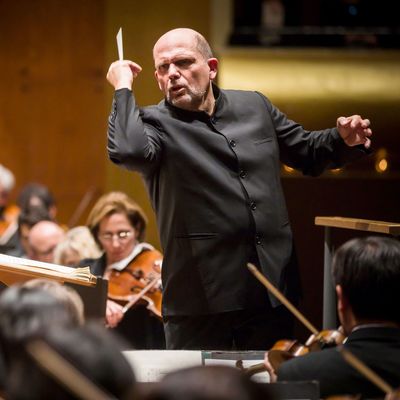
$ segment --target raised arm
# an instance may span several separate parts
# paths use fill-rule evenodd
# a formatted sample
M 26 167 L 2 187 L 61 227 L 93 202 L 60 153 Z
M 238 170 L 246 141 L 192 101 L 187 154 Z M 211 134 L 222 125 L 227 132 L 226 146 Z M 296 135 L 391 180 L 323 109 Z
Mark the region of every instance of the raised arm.
M 125 88 L 131 90 L 132 90 L 132 85 L 134 80 L 142 70 L 141 66 L 131 61 L 128 60 L 114 61 L 110 66 L 107 75 L 107 79 L 112 86 L 117 90 Z
M 139 108 L 132 93 L 132 87 L 135 79 L 141 71 L 141 67 L 137 63 L 127 60 L 113 62 L 110 67 L 107 74 L 107 79 L 115 89 L 114 97 L 108 125 L 108 145 L 107 149 L 111 161 L 128 169 L 135 170 L 145 174 L 151 173 L 156 168 L 161 150 L 160 130 L 157 127 L 157 120 L 144 117 L 143 113 Z

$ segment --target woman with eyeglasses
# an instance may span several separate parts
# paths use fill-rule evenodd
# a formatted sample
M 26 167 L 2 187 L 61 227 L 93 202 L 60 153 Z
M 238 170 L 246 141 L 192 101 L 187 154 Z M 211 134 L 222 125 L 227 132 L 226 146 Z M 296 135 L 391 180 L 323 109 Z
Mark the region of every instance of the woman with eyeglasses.
M 100 197 L 89 214 L 87 224 L 95 240 L 104 253 L 99 259 L 83 260 L 79 265 L 89 265 L 92 274 L 108 279 L 123 273 L 137 258 L 145 252 L 152 252 L 156 250 L 149 244 L 144 242 L 147 219 L 143 211 L 132 199 L 122 192 L 111 192 Z M 141 349 L 165 349 L 165 340 L 162 322 L 148 311 L 145 306 L 137 304 L 126 312 L 123 311 L 123 305 L 109 298 L 107 302 L 106 315 L 106 324 L 125 338 L 132 348 Z

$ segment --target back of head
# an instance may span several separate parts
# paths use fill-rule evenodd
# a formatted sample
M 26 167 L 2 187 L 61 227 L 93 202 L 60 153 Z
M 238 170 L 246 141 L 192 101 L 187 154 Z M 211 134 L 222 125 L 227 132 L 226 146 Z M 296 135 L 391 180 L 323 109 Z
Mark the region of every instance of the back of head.
M 56 281 L 42 278 L 34 279 L 28 281 L 23 284 L 24 287 L 35 288 L 43 289 L 52 295 L 60 301 L 65 307 L 70 315 L 74 325 L 83 325 L 85 317 L 84 316 L 84 305 L 81 297 L 73 288 L 69 286 L 63 285 Z
M 108 398 L 128 399 L 132 400 L 135 388 L 135 378 L 131 367 L 122 353 L 118 339 L 102 326 L 90 324 L 74 329 L 67 329 L 54 328 L 49 330 L 44 338 L 44 342 L 70 365 L 106 394 Z M 68 375 L 62 374 L 64 378 L 61 383 L 47 372 L 30 356 L 23 362 L 15 366 L 11 372 L 9 383 L 8 399 L 14 399 L 27 400 L 48 398 L 61 399 L 69 399 L 82 398 L 71 390 L 71 384 L 75 384 Z
M 16 285 L 8 288 L 3 291 L 0 297 L 0 345 L 8 360 L 15 350 L 19 349 L 22 343 L 33 337 L 40 336 L 54 325 L 71 327 L 77 325 L 78 322 L 75 314 L 66 306 L 64 301 L 59 299 L 47 290 L 37 287 L 27 287 Z
M 188 368 L 171 373 L 164 378 L 149 394 L 146 400 L 256 400 L 260 399 L 268 400 L 265 393 L 259 385 L 253 382 L 240 371 L 235 368 L 223 366 L 204 366 Z
M 341 286 L 343 292 L 352 308 L 355 317 L 362 320 L 381 321 L 390 321 L 400 323 L 400 311 L 398 305 L 400 301 L 400 241 L 387 237 L 369 237 L 352 239 L 341 246 L 335 253 L 332 270 L 335 284 Z

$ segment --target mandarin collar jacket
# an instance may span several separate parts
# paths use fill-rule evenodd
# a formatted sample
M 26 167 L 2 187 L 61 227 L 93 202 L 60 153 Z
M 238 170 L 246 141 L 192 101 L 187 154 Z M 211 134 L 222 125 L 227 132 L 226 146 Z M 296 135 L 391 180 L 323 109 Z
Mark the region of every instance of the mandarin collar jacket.
M 131 91 L 122 89 L 116 91 L 109 120 L 108 139 L 108 154 L 113 162 L 141 174 L 144 180 L 156 215 L 164 257 L 162 273 L 163 285 L 163 315 L 195 315 L 231 311 L 255 306 L 248 301 L 253 279 L 246 267 L 251 252 L 256 251 L 264 274 L 293 301 L 299 296 L 299 287 L 290 226 L 280 180 L 280 161 L 309 175 L 318 175 L 326 168 L 336 168 L 364 154 L 362 150 L 346 146 L 335 128 L 311 132 L 289 119 L 275 107 L 260 92 L 223 90 L 214 85 L 215 109 L 212 117 L 205 113 L 182 110 L 163 100 L 157 105 L 139 108 Z M 270 297 L 273 305 L 279 304 L 275 298 Z

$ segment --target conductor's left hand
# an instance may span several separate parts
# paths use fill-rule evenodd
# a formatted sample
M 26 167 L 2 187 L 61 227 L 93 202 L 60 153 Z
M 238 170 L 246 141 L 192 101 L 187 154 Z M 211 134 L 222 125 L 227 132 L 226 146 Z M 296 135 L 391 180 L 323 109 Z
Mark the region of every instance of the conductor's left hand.
M 365 148 L 369 148 L 371 144 L 372 131 L 370 128 L 370 121 L 367 119 L 363 119 L 358 115 L 353 115 L 349 117 L 339 117 L 337 120 L 337 128 L 341 137 L 348 146 L 355 146 L 361 144 L 363 144 Z

